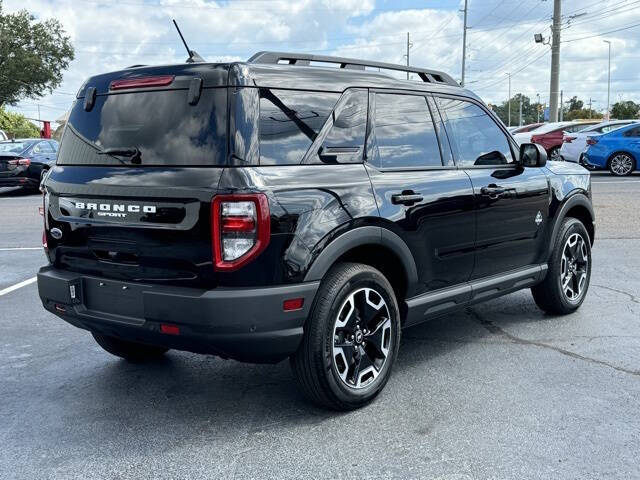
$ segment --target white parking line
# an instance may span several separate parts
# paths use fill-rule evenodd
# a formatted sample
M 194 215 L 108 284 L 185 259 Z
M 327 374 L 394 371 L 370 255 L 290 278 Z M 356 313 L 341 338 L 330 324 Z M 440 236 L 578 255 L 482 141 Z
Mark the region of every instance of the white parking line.
M 623 184 L 636 183 L 640 183 L 640 180 L 624 180 L 620 181 L 592 181 L 592 183 L 599 184 Z
M 44 248 L 42 247 L 0 247 L 0 251 L 12 251 L 31 250 L 41 250 Z
M 12 286 L 6 288 L 2 290 L 0 290 L 0 296 L 2 296 L 12 292 L 18 289 L 36 282 L 37 278 L 38 277 L 33 277 L 26 280 Z

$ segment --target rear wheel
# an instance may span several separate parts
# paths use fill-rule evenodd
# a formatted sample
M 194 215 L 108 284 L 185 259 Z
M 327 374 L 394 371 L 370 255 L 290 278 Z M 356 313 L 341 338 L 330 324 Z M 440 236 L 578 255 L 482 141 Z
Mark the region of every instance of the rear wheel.
M 625 153 L 618 153 L 613 155 L 609 162 L 609 171 L 614 175 L 619 176 L 623 176 L 630 175 L 633 171 L 635 167 L 635 162 L 633 158 L 629 155 Z
M 142 362 L 155 359 L 166 353 L 169 349 L 124 340 L 114 337 L 101 334 L 96 332 L 91 333 L 97 343 L 107 352 L 125 359 L 132 362 Z
M 591 248 L 588 234 L 585 227 L 577 218 L 567 218 L 563 222 L 554 245 L 545 280 L 531 289 L 536 304 L 547 313 L 556 314 L 568 314 L 576 310 L 583 302 L 589 287 L 591 271 Z
M 342 263 L 333 267 L 325 277 L 317 294 L 315 304 L 306 326 L 302 343 L 291 359 L 292 368 L 303 393 L 314 402 L 324 407 L 339 410 L 351 410 L 367 404 L 382 390 L 389 378 L 397 354 L 400 338 L 400 321 L 397 303 L 392 287 L 379 271 L 367 265 L 351 263 Z
M 560 148 L 558 147 L 553 147 L 549 152 L 549 160 L 556 161 L 562 161 L 562 158 L 560 154 Z

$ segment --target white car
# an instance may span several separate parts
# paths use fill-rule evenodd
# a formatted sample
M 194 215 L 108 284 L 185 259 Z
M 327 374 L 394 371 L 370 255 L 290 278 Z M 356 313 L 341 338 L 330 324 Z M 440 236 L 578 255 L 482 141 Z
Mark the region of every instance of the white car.
M 3 130 L 0 130 L 0 141 L 4 141 L 8 140 L 8 136 L 6 134 Z
M 608 132 L 632 123 L 638 122 L 638 120 L 618 120 L 616 121 L 608 121 L 589 126 L 577 132 L 564 135 L 562 145 L 559 154 L 563 160 L 578 163 L 580 163 L 583 154 L 587 146 L 587 136 L 600 134 Z
M 561 127 L 568 126 L 573 124 L 573 122 L 554 122 L 552 123 L 546 123 L 535 129 L 527 132 L 517 133 L 513 135 L 513 137 L 519 145 L 526 143 L 530 143 L 533 135 L 541 134 L 553 131 Z

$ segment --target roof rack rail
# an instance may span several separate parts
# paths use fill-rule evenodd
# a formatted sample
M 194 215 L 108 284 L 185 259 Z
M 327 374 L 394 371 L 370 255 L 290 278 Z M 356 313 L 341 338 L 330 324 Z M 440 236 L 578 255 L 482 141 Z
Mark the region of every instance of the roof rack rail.
M 339 64 L 340 68 L 349 69 L 363 70 L 368 67 L 413 73 L 417 74 L 424 82 L 445 84 L 453 86 L 460 86 L 452 77 L 443 72 L 439 71 L 383 62 L 369 61 L 347 58 L 331 56 L 267 51 L 262 51 L 253 55 L 248 61 L 248 63 L 264 64 L 284 64 L 305 66 L 309 66 L 311 62 Z

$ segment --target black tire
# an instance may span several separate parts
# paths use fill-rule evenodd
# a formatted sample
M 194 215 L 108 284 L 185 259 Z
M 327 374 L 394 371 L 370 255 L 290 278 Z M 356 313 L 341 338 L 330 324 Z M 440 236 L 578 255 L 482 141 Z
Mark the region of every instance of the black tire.
M 367 265 L 352 263 L 341 263 L 334 266 L 325 276 L 318 291 L 310 316 L 307 321 L 302 342 L 298 350 L 291 358 L 292 368 L 302 392 L 317 405 L 336 410 L 346 411 L 361 407 L 373 400 L 384 387 L 388 380 L 397 354 L 400 340 L 400 314 L 393 289 L 381 272 Z M 350 326 L 357 328 L 355 337 L 347 335 Z M 380 299 L 384 300 L 384 306 L 380 307 Z M 370 320 L 366 320 L 370 312 L 373 316 Z M 364 336 L 361 332 L 368 332 L 369 336 Z M 338 326 L 343 320 L 345 326 Z M 361 370 L 360 365 L 367 365 Z M 375 360 L 370 359 L 379 355 Z
M 106 351 L 111 354 L 125 359 L 131 362 L 137 363 L 157 359 L 168 351 L 168 348 L 153 346 L 124 340 L 114 337 L 101 334 L 96 332 L 91 333 L 97 343 Z
M 563 160 L 559 152 L 560 152 L 560 148 L 558 147 L 554 147 L 549 151 L 548 155 L 548 159 L 554 161 L 561 161 Z
M 589 287 L 591 272 L 591 247 L 587 230 L 580 220 L 573 218 L 566 218 L 561 225 L 560 230 L 554 243 L 546 277 L 543 282 L 535 286 L 531 290 L 536 304 L 547 313 L 564 315 L 571 313 L 578 309 L 584 300 Z M 571 261 L 563 258 L 564 252 L 568 245 L 569 240 L 576 235 L 583 241 L 578 247 L 582 252 L 576 253 L 577 257 L 586 257 L 586 265 L 580 260 L 575 260 L 576 272 L 572 275 L 573 279 L 578 278 L 577 284 L 569 278 L 571 285 L 567 288 L 572 291 L 575 285 L 581 285 L 579 292 L 572 299 L 563 286 L 563 280 L 567 280 L 571 271 Z M 581 280 L 583 272 L 586 276 L 584 284 Z
M 631 175 L 636 168 L 635 159 L 630 155 L 623 152 L 613 153 L 608 162 L 608 169 L 612 175 L 621 177 Z

